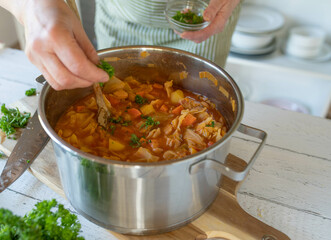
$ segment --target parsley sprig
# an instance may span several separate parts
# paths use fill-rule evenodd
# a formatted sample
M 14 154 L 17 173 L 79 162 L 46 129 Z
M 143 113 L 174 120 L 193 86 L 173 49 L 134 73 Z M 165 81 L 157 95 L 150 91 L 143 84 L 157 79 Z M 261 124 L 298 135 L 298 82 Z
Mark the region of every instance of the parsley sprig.
M 25 95 L 28 96 L 32 96 L 36 95 L 36 88 L 32 88 L 27 90 L 26 89 Z
M 18 108 L 6 108 L 4 103 L 1 107 L 1 112 L 3 115 L 1 119 L 0 120 L 0 128 L 6 135 L 8 137 L 16 132 L 16 128 L 24 128 L 27 124 L 31 114 L 26 112 L 21 113 Z
M 109 76 L 110 79 L 114 74 L 115 71 L 113 67 L 107 62 L 103 60 L 100 60 L 100 64 L 99 64 L 96 66 L 102 69 L 107 72 L 107 73 Z
M 54 199 L 50 201 L 43 201 L 36 204 L 34 209 L 23 217 L 15 215 L 9 210 L 1 208 L 0 211 L 0 239 L 22 239 L 31 240 L 52 239 L 75 240 L 83 240 L 83 237 L 79 236 L 81 225 L 77 220 L 77 216 L 69 212 L 62 204 L 58 204 L 56 200 Z

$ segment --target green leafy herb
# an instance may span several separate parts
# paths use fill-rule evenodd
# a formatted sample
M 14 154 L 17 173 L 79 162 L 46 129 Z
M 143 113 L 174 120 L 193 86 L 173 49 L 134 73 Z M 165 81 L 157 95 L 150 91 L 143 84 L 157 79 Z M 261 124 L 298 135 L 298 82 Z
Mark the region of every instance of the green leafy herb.
M 115 118 L 110 117 L 108 120 L 110 123 L 119 124 L 121 124 L 123 126 L 129 126 L 132 122 L 127 120 L 123 120 L 123 119 L 120 115 L 117 119 Z
M 148 103 L 148 99 L 144 98 L 141 96 L 137 94 L 135 97 L 135 102 L 140 105 L 142 105 L 146 103 L 147 101 Z
M 26 90 L 25 95 L 27 96 L 31 96 L 36 95 L 36 88 L 32 88 L 28 90 Z
M 131 137 L 130 142 L 130 146 L 134 148 L 137 148 L 141 146 L 140 138 L 139 138 L 134 134 L 132 134 Z
M 30 160 L 26 160 L 27 163 L 30 163 Z
M 8 157 L 1 151 L 0 152 L 0 159 L 3 159 Z
M 110 125 L 108 131 L 112 134 L 110 135 L 114 135 L 115 129 L 116 131 L 116 126 L 114 125 Z
M 211 124 L 207 124 L 206 127 L 215 127 L 215 122 L 213 121 L 211 121 Z
M 100 82 L 99 81 L 99 86 L 102 87 L 104 86 L 104 83 Z
M 107 62 L 103 60 L 100 60 L 100 64 L 99 64 L 96 66 L 102 69 L 107 72 L 107 73 L 109 76 L 110 79 L 114 74 L 114 68 Z
M 203 16 L 198 15 L 190 10 L 191 9 L 186 9 L 182 11 L 178 11 L 175 13 L 177 14 L 172 17 L 173 19 L 182 23 L 191 24 L 200 24 L 204 22 Z
M 78 236 L 80 232 L 81 226 L 77 219 L 76 215 L 70 213 L 62 204 L 58 204 L 55 199 L 49 201 L 43 201 L 36 204 L 34 209 L 23 217 L 17 216 L 10 211 L 2 208 L 0 210 L 0 239 L 13 240 L 19 239 L 32 240 L 56 239 L 69 240 L 82 240 L 85 238 Z
M 18 108 L 14 109 L 7 109 L 3 103 L 1 107 L 1 112 L 3 115 L 1 119 L 0 120 L 0 128 L 6 135 L 8 137 L 16 132 L 16 128 L 24 128 L 27 124 L 31 114 L 26 112 L 21 113 Z
M 155 121 L 152 117 L 148 116 L 141 115 L 142 118 L 146 119 L 145 123 L 139 127 L 142 128 L 144 127 L 147 128 L 150 126 L 153 126 L 151 127 L 159 125 L 160 123 L 159 121 Z

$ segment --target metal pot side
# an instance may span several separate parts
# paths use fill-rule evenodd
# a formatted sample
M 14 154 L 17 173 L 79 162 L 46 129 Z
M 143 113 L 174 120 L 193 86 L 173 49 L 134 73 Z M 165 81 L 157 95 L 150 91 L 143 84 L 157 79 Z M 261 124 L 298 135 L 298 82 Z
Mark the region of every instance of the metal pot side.
M 215 199 L 219 190 L 218 186 L 222 173 L 211 168 L 198 168 L 191 172 L 191 167 L 207 159 L 212 159 L 222 165 L 228 154 L 229 140 L 240 124 L 244 110 L 243 99 L 238 87 L 231 77 L 221 68 L 207 60 L 187 52 L 163 47 L 141 46 L 126 47 L 107 49 L 99 52 L 99 58 L 109 60 L 116 70 L 116 76 L 123 78 L 131 75 L 141 79 L 146 79 L 152 81 L 161 81 L 161 79 L 173 79 L 175 84 L 192 91 L 207 96 L 216 106 L 226 119 L 229 127 L 228 133 L 217 143 L 205 150 L 182 159 L 152 163 L 131 163 L 108 160 L 85 153 L 73 147 L 61 139 L 53 129 L 58 119 L 65 110 L 76 101 L 92 92 L 92 88 L 59 91 L 55 91 L 47 84 L 42 88 L 39 104 L 40 121 L 52 140 L 62 183 L 66 196 L 76 210 L 90 220 L 101 226 L 120 233 L 141 235 L 146 234 L 154 234 L 172 230 L 186 224 L 202 214 Z M 208 72 L 207 77 L 201 77 L 201 72 Z M 216 86 L 213 79 L 217 80 Z

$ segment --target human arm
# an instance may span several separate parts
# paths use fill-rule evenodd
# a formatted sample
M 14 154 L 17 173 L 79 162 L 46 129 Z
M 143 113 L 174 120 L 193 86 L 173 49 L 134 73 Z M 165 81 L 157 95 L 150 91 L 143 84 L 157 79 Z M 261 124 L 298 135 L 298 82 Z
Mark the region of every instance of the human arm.
M 221 32 L 224 28 L 235 7 L 239 4 L 240 0 L 211 0 L 208 6 L 205 10 L 203 14 L 204 20 L 211 23 L 205 28 L 201 30 L 197 31 L 188 32 L 183 32 L 180 36 L 181 38 L 193 41 L 193 42 L 200 43 L 204 41 L 215 34 Z
M 32 63 L 37 66 L 50 84 L 55 90 L 69 89 L 89 86 L 96 82 L 104 82 L 109 79 L 108 75 L 95 65 L 100 61 L 93 46 L 89 40 L 79 20 L 69 8 L 63 0 L 0 0 L 0 5 L 12 13 L 25 28 L 26 45 L 25 52 Z

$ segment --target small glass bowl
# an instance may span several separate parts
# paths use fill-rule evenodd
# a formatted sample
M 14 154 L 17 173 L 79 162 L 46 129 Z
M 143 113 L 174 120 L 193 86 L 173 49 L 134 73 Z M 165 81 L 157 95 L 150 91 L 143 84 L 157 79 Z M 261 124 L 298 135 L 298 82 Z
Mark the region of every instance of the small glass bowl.
M 180 22 L 172 18 L 175 16 L 178 11 L 182 11 L 186 9 L 190 10 L 194 13 L 199 16 L 202 16 L 205 9 L 208 5 L 207 3 L 201 0 L 184 0 L 180 1 L 176 0 L 172 0 L 167 3 L 165 12 L 164 13 L 166 18 L 169 23 L 171 28 L 176 31 L 180 33 L 182 33 L 186 31 L 197 31 L 202 29 L 208 26 L 209 22 L 206 21 L 202 23 L 198 24 L 188 24 Z

